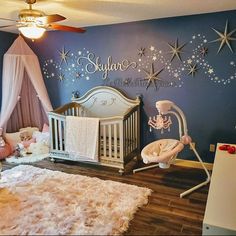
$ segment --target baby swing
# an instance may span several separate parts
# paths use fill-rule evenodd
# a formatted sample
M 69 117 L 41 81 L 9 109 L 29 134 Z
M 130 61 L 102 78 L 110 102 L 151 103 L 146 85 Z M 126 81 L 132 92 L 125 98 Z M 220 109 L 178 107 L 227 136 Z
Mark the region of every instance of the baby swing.
M 181 198 L 192 192 L 197 189 L 209 183 L 210 181 L 210 175 L 207 169 L 201 159 L 192 142 L 191 138 L 188 134 L 186 119 L 184 114 L 182 110 L 176 105 L 172 101 L 166 100 L 156 102 L 156 107 L 159 114 L 155 117 L 149 119 L 148 124 L 150 127 L 150 131 L 152 128 L 157 129 L 161 129 L 163 133 L 163 129 L 167 129 L 169 130 L 172 123 L 171 118 L 163 115 L 171 114 L 175 115 L 178 121 L 179 127 L 179 132 L 180 140 L 172 139 L 163 139 L 155 141 L 151 143 L 144 147 L 141 153 L 142 159 L 145 164 L 156 162 L 158 162 L 158 164 L 146 167 L 135 169 L 134 168 L 133 173 L 144 170 L 152 168 L 159 166 L 161 168 L 169 168 L 170 164 L 174 162 L 177 155 L 183 149 L 185 145 L 189 144 L 200 163 L 204 170 L 207 176 L 207 180 L 186 191 L 180 194 Z

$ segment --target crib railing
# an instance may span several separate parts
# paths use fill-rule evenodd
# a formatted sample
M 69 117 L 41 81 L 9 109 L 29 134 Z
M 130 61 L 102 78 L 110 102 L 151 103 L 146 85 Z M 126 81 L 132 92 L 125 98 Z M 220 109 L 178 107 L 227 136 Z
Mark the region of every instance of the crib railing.
M 139 131 L 140 127 L 139 116 L 139 106 L 136 106 L 127 111 L 127 112 L 124 116 L 120 116 L 108 118 L 100 118 L 99 139 L 98 148 L 100 163 L 109 166 L 117 167 L 123 169 L 125 164 L 135 155 L 137 155 L 137 151 L 139 151 L 139 138 L 140 136 Z M 69 159 L 68 153 L 65 151 L 65 147 L 66 118 L 67 115 L 80 116 L 84 116 L 83 107 L 76 103 L 71 103 L 63 106 L 53 111 L 48 113 L 49 117 L 50 130 L 51 136 L 51 143 L 50 152 L 52 157 L 61 157 L 64 159 Z
M 140 133 L 140 111 L 139 106 L 136 106 L 134 107 L 128 111 L 124 117 L 123 124 L 123 150 L 124 156 L 130 156 L 132 159 L 134 151 L 137 155 L 137 152 L 139 152 L 140 148 L 140 139 L 139 141 Z

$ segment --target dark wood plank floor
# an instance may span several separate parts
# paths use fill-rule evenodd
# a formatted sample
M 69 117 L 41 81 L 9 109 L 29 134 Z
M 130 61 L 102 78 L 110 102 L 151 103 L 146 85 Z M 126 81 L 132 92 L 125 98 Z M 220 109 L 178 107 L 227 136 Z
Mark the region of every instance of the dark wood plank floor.
M 43 168 L 47 168 L 53 170 L 59 170 L 68 173 L 85 175 L 93 177 L 95 176 L 104 179 L 108 179 L 150 188 L 153 192 L 147 205 L 140 208 L 131 222 L 128 230 L 124 235 L 201 235 L 202 231 L 202 225 L 206 203 L 209 185 L 198 190 L 182 199 L 178 197 L 180 193 L 205 180 L 205 176 L 202 170 L 184 167 L 172 166 L 168 169 L 155 168 L 134 174 L 130 170 L 122 176 L 118 174 L 117 170 L 109 168 L 78 163 L 61 161 L 53 163 L 48 160 L 44 160 L 33 164 L 35 166 Z M 13 167 L 15 165 L 3 162 L 3 170 Z

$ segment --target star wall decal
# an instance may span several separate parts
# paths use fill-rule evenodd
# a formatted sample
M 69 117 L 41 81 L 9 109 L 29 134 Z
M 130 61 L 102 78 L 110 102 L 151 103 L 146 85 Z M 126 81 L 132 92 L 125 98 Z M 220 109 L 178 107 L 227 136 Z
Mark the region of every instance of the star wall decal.
M 206 56 L 208 52 L 208 48 L 204 47 L 200 48 L 200 56 L 205 57 Z
M 64 62 L 67 64 L 67 60 L 69 57 L 70 50 L 67 50 L 66 52 L 65 47 L 63 47 L 61 51 L 60 49 L 59 52 L 61 60 L 60 65 Z
M 236 31 L 236 29 L 233 30 L 228 33 L 228 21 L 227 19 L 225 27 L 224 32 L 220 32 L 217 30 L 213 28 L 212 28 L 220 37 L 217 39 L 210 42 L 218 42 L 219 40 L 220 44 L 219 49 L 218 48 L 217 55 L 226 44 L 232 53 L 233 53 L 233 50 L 230 44 L 231 39 L 232 40 L 236 40 L 236 38 L 232 37 L 231 37 Z
M 156 72 L 154 72 L 154 67 L 152 62 L 150 69 L 150 72 L 149 72 L 144 69 L 143 70 L 147 76 L 142 80 L 147 80 L 148 82 L 147 81 L 146 91 L 151 84 L 152 83 L 156 89 L 157 90 L 156 80 L 162 81 L 161 80 L 158 76 L 164 69 L 165 68 L 163 68 Z
M 60 82 L 64 80 L 65 80 L 65 75 L 61 73 L 60 72 L 58 79 Z
M 138 54 L 140 57 L 145 56 L 145 48 L 141 47 L 138 51 Z
M 169 43 L 167 43 L 168 45 L 171 49 L 172 50 L 168 53 L 172 54 L 172 56 L 170 60 L 171 63 L 172 61 L 176 56 L 180 61 L 182 61 L 180 53 L 181 55 L 182 51 L 182 48 L 187 44 L 185 43 L 179 46 L 178 41 L 178 40 L 177 38 L 174 45 L 173 45 Z
M 80 79 L 81 75 L 81 73 L 80 72 L 76 72 L 75 77 L 77 78 L 75 79 Z
M 195 74 L 199 69 L 197 66 L 197 64 L 190 64 L 189 67 L 188 71 L 189 70 L 188 76 L 189 75 L 190 75 L 194 76 Z

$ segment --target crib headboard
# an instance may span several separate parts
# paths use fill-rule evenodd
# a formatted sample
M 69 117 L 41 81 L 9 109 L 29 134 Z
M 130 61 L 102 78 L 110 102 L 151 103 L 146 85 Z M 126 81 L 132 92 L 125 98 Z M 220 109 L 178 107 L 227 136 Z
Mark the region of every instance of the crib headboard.
M 124 115 L 127 111 L 129 109 L 135 106 L 141 105 L 140 104 L 140 100 L 138 97 L 135 99 L 130 99 L 123 95 L 121 92 L 114 88 L 106 86 L 97 86 L 88 91 L 88 92 L 81 97 L 76 99 L 73 99 L 73 101 L 79 103 L 84 109 L 86 113 L 86 116 L 97 117 L 102 117 L 100 118 L 107 117 L 120 116 Z

